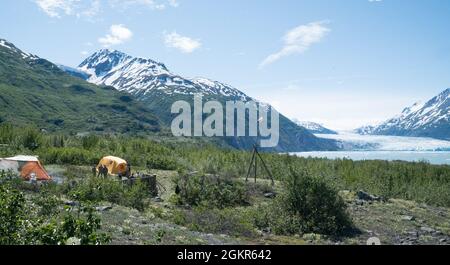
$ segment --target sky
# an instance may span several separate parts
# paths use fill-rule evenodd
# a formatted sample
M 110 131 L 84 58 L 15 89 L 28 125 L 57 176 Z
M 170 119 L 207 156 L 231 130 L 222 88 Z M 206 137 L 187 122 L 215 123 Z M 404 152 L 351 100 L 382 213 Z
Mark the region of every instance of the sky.
M 96 50 L 103 48 L 116 49 L 132 55 L 163 62 L 171 72 L 187 77 L 205 77 L 232 85 L 254 98 L 270 103 L 289 118 L 317 122 L 336 130 L 348 130 L 382 121 L 392 117 L 417 101 L 426 101 L 450 86 L 450 1 L 435 0 L 200 0 L 1 0 L 0 5 L 0 36 L 22 49 L 54 62 L 75 67 Z

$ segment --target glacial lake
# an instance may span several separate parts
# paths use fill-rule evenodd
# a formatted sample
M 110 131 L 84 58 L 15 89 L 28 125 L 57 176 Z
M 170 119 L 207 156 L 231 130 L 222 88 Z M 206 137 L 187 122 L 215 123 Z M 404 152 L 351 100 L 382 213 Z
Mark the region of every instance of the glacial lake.
M 387 160 L 392 161 L 397 160 L 413 162 L 422 161 L 426 161 L 432 164 L 445 164 L 450 165 L 450 141 L 440 140 L 431 138 L 417 137 L 383 136 L 362 135 L 346 132 L 341 132 L 336 135 L 320 134 L 316 134 L 317 137 L 331 139 L 339 141 L 346 151 L 338 151 L 324 152 L 326 151 L 292 153 L 301 157 L 313 157 L 333 159 L 344 158 L 355 160 Z
M 327 158 L 330 159 L 341 159 L 345 158 L 354 160 L 358 161 L 365 160 L 384 160 L 393 161 L 397 160 L 413 162 L 426 161 L 432 164 L 445 164 L 450 165 L 450 151 L 336 151 L 326 152 L 320 151 L 318 152 L 307 152 L 291 153 L 301 157 Z

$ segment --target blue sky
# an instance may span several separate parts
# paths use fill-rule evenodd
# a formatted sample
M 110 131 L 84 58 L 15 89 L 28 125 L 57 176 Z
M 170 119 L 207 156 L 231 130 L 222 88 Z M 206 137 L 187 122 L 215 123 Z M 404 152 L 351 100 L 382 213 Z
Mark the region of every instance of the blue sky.
M 227 83 L 258 99 L 271 103 L 288 117 L 319 122 L 336 129 L 350 129 L 389 118 L 416 101 L 428 99 L 450 86 L 450 1 L 434 0 L 298 0 L 287 1 L 249 0 L 81 0 L 2 0 L 0 4 L 0 38 L 5 38 L 24 50 L 55 62 L 75 67 L 88 55 L 103 47 L 121 50 L 131 55 L 149 58 L 163 62 L 172 72 L 189 77 L 202 76 Z

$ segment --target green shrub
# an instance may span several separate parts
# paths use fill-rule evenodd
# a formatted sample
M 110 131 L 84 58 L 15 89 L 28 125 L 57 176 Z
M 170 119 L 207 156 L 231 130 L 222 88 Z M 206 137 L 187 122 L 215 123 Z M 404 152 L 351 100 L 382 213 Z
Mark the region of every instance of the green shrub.
M 181 204 L 186 204 L 194 206 L 205 206 L 211 208 L 223 208 L 241 205 L 247 205 L 249 201 L 249 194 L 244 183 L 236 179 L 226 178 L 221 178 L 217 176 L 198 174 L 193 175 L 185 175 L 176 179 L 175 184 L 179 187 L 180 191 L 178 198 L 178 202 Z
M 110 241 L 110 237 L 103 233 L 97 233 L 97 230 L 101 228 L 101 221 L 99 217 L 94 214 L 94 209 L 91 207 L 80 207 L 77 214 L 75 215 L 67 211 L 62 220 L 60 221 L 54 219 L 50 222 L 46 223 L 38 228 L 33 229 L 32 233 L 38 244 L 51 245 L 61 245 L 68 244 L 69 239 L 74 238 L 78 239 L 80 245 L 96 245 L 105 244 Z
M 98 202 L 105 201 L 137 209 L 137 210 L 142 211 L 146 208 L 149 202 L 148 199 L 150 195 L 146 185 L 142 181 L 138 180 L 132 185 L 128 185 L 116 180 L 108 178 L 106 179 L 95 177 L 89 177 L 77 182 L 77 184 L 70 188 L 66 189 L 66 192 L 74 199 L 86 202 Z
M 96 147 L 98 144 L 100 140 L 100 138 L 96 135 L 89 135 L 81 138 L 82 144 L 83 149 L 90 150 Z
M 140 211 L 144 211 L 148 205 L 149 203 L 148 198 L 149 200 L 149 191 L 147 185 L 143 182 L 139 180 L 137 180 L 134 184 L 125 188 L 122 200 L 120 202 L 122 205 L 134 208 Z
M 104 244 L 109 242 L 109 238 L 106 234 L 96 233 L 101 227 L 100 219 L 95 215 L 93 207 L 78 207 L 78 212 L 74 212 L 67 210 L 62 217 L 56 215 L 59 200 L 47 196 L 50 192 L 44 197 L 39 193 L 34 194 L 32 201 L 28 201 L 22 192 L 13 187 L 10 182 L 4 179 L 0 184 L 0 245 L 19 245 L 44 244 L 59 245 L 66 244 L 69 238 L 78 238 L 80 244 Z
M 52 217 L 56 215 L 59 211 L 58 207 L 61 203 L 61 201 L 48 187 L 41 189 L 39 192 L 39 196 L 35 199 L 35 203 L 39 208 L 38 215 L 46 217 Z
M 3 144 L 10 144 L 14 141 L 16 133 L 13 126 L 11 124 L 7 123 L 5 124 L 1 124 L 0 127 L 0 143 Z
M 65 148 L 54 148 L 42 149 L 38 151 L 39 157 L 47 164 L 58 164 L 79 165 L 88 165 L 97 164 L 99 160 L 99 156 L 90 151 L 84 149 L 73 147 L 67 147 Z
M 180 210 L 175 213 L 172 218 L 173 222 L 179 225 L 186 226 L 192 230 L 208 233 L 225 234 L 238 237 L 242 236 L 247 237 L 252 237 L 256 236 L 256 231 L 252 223 L 252 219 L 241 211 L 235 208 L 213 209 L 205 207 L 198 207 L 191 211 Z
M 310 176 L 306 170 L 302 169 L 291 169 L 291 173 L 284 181 L 285 192 L 281 194 L 268 206 L 263 209 L 257 209 L 255 224 L 261 228 L 270 227 L 272 231 L 278 234 L 291 234 L 314 233 L 333 235 L 341 235 L 350 231 L 352 227 L 352 222 L 346 211 L 346 204 L 336 191 L 321 179 Z
M 11 245 L 24 244 L 26 243 L 26 239 L 24 235 L 26 234 L 26 224 L 27 218 L 26 214 L 27 212 L 24 195 L 17 190 L 2 183 L 0 186 L 0 245 Z
M 34 128 L 26 128 L 24 131 L 22 138 L 22 143 L 24 147 L 28 149 L 33 151 L 37 149 L 41 146 L 42 142 L 42 136 L 38 129 Z
M 169 170 L 176 170 L 178 167 L 177 162 L 169 157 L 163 156 L 159 156 L 155 155 L 157 156 L 150 156 L 147 158 L 146 165 L 148 169 L 152 169 Z

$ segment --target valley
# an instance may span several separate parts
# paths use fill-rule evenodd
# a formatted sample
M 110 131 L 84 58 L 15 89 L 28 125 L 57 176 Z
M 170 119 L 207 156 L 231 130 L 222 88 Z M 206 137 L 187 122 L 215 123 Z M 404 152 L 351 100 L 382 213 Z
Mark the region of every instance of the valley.
M 177 113 L 172 113 L 172 103 L 184 100 L 188 115 L 183 123 L 191 123 L 190 117 L 196 115 L 194 95 L 201 94 L 205 100 L 215 101 L 224 114 L 228 102 L 256 102 L 266 108 L 274 108 L 269 104 L 257 101 L 239 90 L 228 85 L 204 78 L 184 78 L 170 72 L 164 64 L 149 59 L 137 58 L 115 50 L 99 50 L 75 68 L 59 65 L 22 51 L 4 39 L 0 41 L 0 157 L 8 157 L 23 154 L 39 157 L 53 178 L 52 182 L 41 186 L 31 181 L 21 181 L 9 172 L 1 171 L 0 195 L 4 197 L 2 209 L 9 209 L 11 203 L 25 210 L 10 218 L 17 226 L 14 236 L 0 234 L 0 244 L 188 244 L 292 244 L 337 245 L 366 244 L 369 237 L 378 237 L 383 244 L 448 244 L 450 235 L 448 220 L 450 201 L 449 140 L 435 134 L 436 130 L 446 135 L 448 104 L 448 89 L 426 104 L 426 110 L 421 107 L 407 109 L 396 121 L 403 126 L 405 118 L 422 117 L 431 113 L 443 127 L 442 132 L 432 120 L 426 126 L 434 128 L 432 133 L 403 133 L 385 132 L 369 127 L 351 133 L 334 131 L 314 122 L 292 121 L 280 113 L 279 144 L 261 150 L 263 162 L 250 167 L 251 152 L 257 138 L 253 135 L 227 135 L 223 137 L 189 137 L 189 133 L 175 137 L 169 129 Z M 92 168 L 105 154 L 121 157 L 134 167 L 131 173 L 155 176 L 160 186 L 159 195 L 151 195 L 140 180 L 129 185 L 111 174 L 105 178 L 92 175 Z M 275 180 L 275 187 L 268 184 L 266 162 Z M 251 127 L 250 118 L 238 114 L 236 120 Z M 246 182 L 244 176 L 254 171 L 255 182 Z M 22 220 L 30 220 L 36 228 L 22 227 Z M 262 119 L 272 124 L 273 116 Z M 74 227 L 61 226 L 66 222 Z M 293 209 L 292 204 L 303 206 Z

